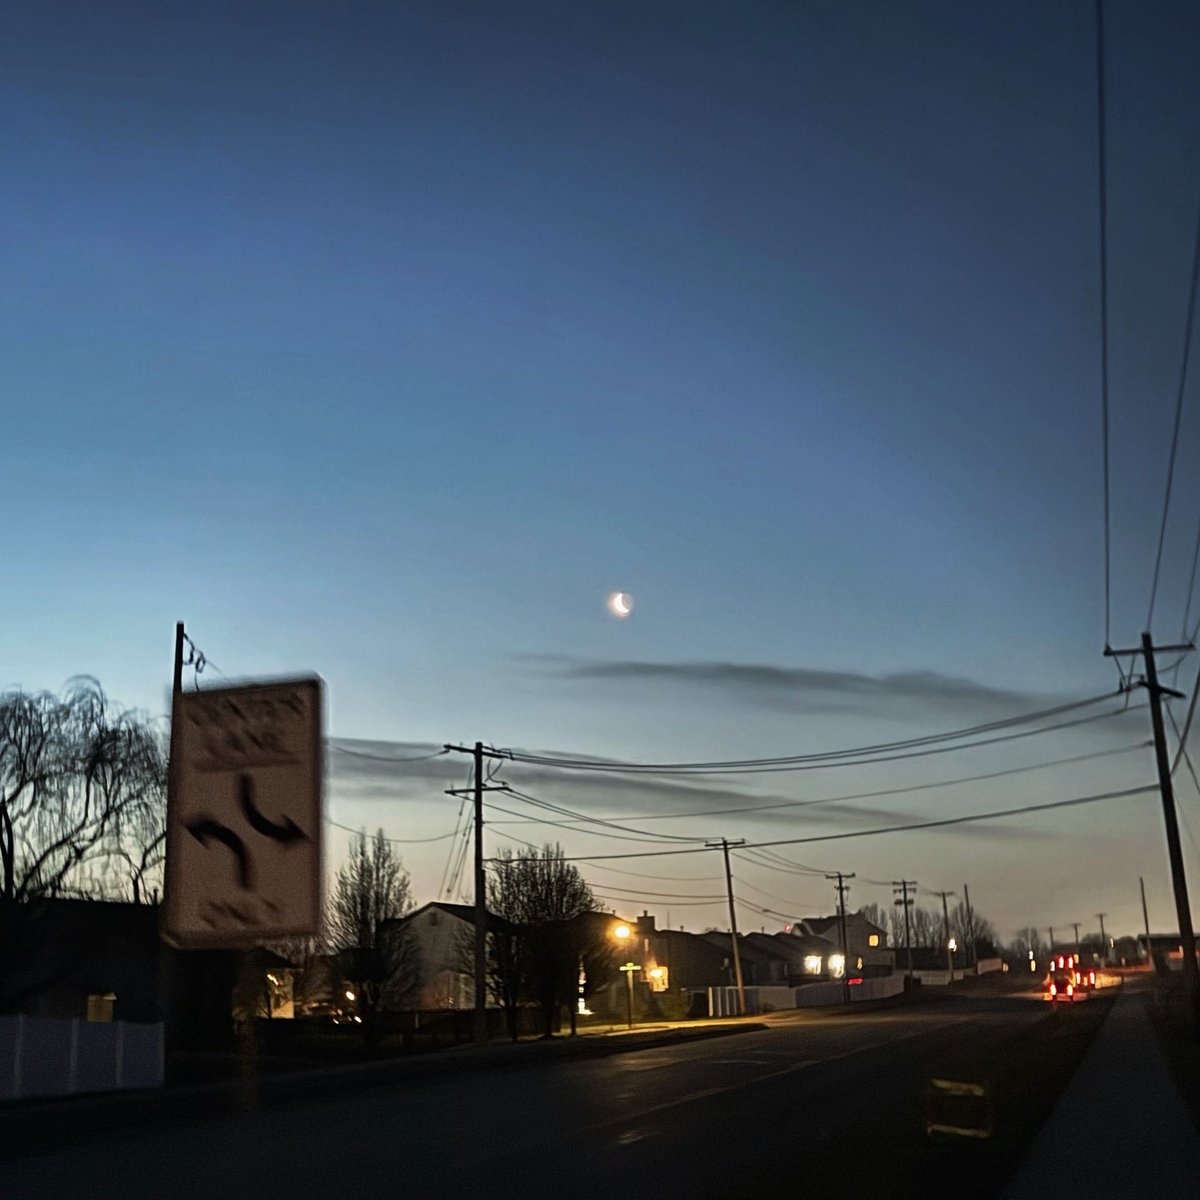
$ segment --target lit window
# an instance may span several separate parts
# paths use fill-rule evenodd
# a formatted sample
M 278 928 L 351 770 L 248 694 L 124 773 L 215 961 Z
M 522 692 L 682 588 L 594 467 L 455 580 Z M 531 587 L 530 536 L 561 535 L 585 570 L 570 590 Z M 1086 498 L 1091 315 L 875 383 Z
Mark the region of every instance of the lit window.
M 834 977 L 839 978 L 844 975 L 845 967 L 845 962 L 844 957 L 840 954 L 834 954 L 829 956 L 828 962 L 829 968 L 829 974 Z
M 113 1020 L 114 1005 L 116 997 L 115 993 L 89 995 L 87 999 L 87 1021 L 92 1022 L 109 1022 Z
M 804 958 L 804 968 L 806 973 L 817 975 L 821 974 L 822 962 L 821 955 L 809 955 Z
M 868 938 L 868 945 L 873 948 L 879 946 L 880 938 L 878 934 L 871 934 Z

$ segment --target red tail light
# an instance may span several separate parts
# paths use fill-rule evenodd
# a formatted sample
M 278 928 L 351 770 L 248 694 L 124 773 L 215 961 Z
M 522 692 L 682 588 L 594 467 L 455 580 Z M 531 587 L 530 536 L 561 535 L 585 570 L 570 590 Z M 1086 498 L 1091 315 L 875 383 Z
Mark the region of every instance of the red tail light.
M 855 977 L 848 980 L 848 986 L 861 985 L 863 981 L 862 977 Z

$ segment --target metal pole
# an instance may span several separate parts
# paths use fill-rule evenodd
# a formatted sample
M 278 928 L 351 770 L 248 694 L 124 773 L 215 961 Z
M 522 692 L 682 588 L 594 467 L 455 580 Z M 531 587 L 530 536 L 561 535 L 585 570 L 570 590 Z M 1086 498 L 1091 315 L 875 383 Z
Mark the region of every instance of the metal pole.
M 626 978 L 627 1004 L 627 1020 L 628 1028 L 632 1030 L 633 1026 L 633 1014 L 632 1010 L 633 988 L 633 973 L 632 964 L 627 964 L 624 971 Z
M 486 888 L 483 857 L 483 743 L 477 741 L 474 746 L 474 1001 L 474 1040 L 478 1043 L 487 1042 L 488 1036 L 486 1001 L 487 997 L 486 960 Z
M 1101 945 L 1102 961 L 1104 965 L 1108 965 L 1108 942 L 1104 924 L 1104 917 L 1108 914 L 1104 913 L 1096 913 L 1099 920 L 1101 933 Z

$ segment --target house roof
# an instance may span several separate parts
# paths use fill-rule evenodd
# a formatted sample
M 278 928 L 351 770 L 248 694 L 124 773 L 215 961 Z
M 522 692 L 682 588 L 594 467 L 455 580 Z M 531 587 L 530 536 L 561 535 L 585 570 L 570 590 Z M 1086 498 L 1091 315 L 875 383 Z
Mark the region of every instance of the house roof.
M 403 917 L 398 919 L 398 923 L 406 923 L 431 910 L 436 909 L 473 926 L 475 921 L 475 910 L 473 905 L 459 904 L 440 901 L 431 901 Z M 489 929 L 503 931 L 511 930 L 512 926 L 507 920 L 489 911 L 486 915 L 486 923 Z
M 798 953 L 802 955 L 819 954 L 823 955 L 837 950 L 837 944 L 832 940 L 816 934 L 808 934 L 793 932 L 784 932 L 773 935 L 780 944 L 794 953 Z

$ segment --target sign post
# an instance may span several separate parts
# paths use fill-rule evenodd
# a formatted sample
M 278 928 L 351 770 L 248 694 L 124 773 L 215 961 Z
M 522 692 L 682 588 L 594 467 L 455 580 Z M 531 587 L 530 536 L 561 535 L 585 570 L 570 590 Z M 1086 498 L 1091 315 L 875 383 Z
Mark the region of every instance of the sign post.
M 322 728 L 323 709 L 321 680 L 310 678 L 176 693 L 173 702 L 162 936 L 179 949 L 244 947 L 266 940 L 317 933 L 321 914 Z

